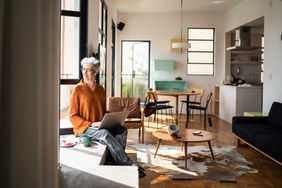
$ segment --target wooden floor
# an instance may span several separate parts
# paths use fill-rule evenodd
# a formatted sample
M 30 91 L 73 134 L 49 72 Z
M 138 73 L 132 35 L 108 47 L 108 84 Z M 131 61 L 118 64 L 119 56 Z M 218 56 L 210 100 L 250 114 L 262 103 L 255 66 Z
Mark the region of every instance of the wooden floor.
M 253 187 L 256 188 L 264 188 L 268 187 L 272 188 L 277 188 L 282 187 L 282 166 L 278 165 L 255 150 L 247 146 L 239 147 L 238 146 L 237 151 L 245 157 L 248 161 L 252 162 L 254 167 L 260 171 L 256 174 L 246 174 L 238 178 L 236 183 L 219 182 L 208 180 L 173 180 L 167 176 L 158 174 L 150 171 L 146 171 L 147 176 L 139 180 L 139 184 L 140 188 L 187 188 L 191 187 L 196 188 L 214 188 L 223 187 L 232 188 L 236 187 L 249 188 Z M 210 131 L 217 134 L 217 138 L 211 142 L 212 146 L 236 145 L 237 141 L 232 133 L 230 124 L 216 117 L 212 117 L 213 125 L 212 127 L 208 127 L 208 131 Z M 151 121 L 148 128 L 148 120 L 146 117 L 145 128 L 145 144 L 156 144 L 157 140 L 152 136 L 152 132 L 156 130 L 156 124 Z M 138 131 L 136 130 L 130 129 L 128 135 L 128 144 L 138 143 Z M 189 121 L 189 128 L 193 128 L 202 129 L 203 127 L 200 120 L 199 116 L 195 116 L 193 121 Z M 171 119 L 158 124 L 158 128 L 164 127 L 172 123 Z M 185 118 L 187 118 L 183 116 L 179 121 L 179 126 L 185 126 Z M 178 145 L 180 144 L 168 142 L 163 141 L 162 144 L 171 145 Z M 206 143 L 201 143 L 204 145 Z

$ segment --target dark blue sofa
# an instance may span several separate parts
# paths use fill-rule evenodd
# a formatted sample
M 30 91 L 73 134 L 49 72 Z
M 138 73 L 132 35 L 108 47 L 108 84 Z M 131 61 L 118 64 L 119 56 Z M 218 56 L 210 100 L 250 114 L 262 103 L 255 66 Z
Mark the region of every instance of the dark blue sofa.
M 249 117 L 237 116 L 233 117 L 232 122 L 232 132 L 241 140 L 242 140 L 276 162 L 282 165 L 282 103 L 274 102 L 271 107 L 268 117 Z

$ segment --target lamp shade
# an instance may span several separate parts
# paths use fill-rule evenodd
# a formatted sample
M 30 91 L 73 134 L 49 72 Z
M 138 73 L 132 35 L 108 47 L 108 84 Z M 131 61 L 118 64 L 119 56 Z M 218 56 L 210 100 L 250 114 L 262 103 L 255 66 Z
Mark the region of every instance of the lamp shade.
M 180 49 L 178 48 L 187 49 L 190 47 L 190 44 L 185 42 L 175 42 L 171 44 L 172 46 L 171 47 L 175 49 Z

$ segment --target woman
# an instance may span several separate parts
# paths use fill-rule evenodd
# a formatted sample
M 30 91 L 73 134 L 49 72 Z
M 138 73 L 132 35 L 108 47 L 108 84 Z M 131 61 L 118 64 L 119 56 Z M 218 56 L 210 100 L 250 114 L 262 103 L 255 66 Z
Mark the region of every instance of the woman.
M 101 121 L 106 111 L 106 105 L 104 88 L 96 83 L 96 77 L 99 72 L 100 64 L 96 59 L 92 57 L 90 58 L 84 58 L 81 62 L 83 79 L 75 86 L 71 95 L 70 103 L 69 116 L 70 120 L 74 127 L 74 133 L 79 136 L 85 135 L 89 137 L 93 140 L 97 140 L 101 143 L 106 145 L 109 152 L 115 163 L 121 165 L 134 165 L 134 163 L 126 154 L 124 150 L 126 146 L 127 129 L 122 126 L 119 126 L 110 130 L 106 129 L 100 129 L 98 130 L 93 128 L 95 122 Z M 139 168 L 139 177 L 144 177 L 145 175 L 142 169 Z

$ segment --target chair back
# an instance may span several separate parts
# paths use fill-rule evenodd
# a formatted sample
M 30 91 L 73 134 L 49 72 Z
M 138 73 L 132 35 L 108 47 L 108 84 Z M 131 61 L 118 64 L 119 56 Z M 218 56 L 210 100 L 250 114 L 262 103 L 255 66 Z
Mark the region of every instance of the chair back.
M 197 95 L 201 97 L 204 96 L 204 89 L 202 88 L 194 88 L 194 92 L 195 91 L 197 92 L 201 94 Z
M 201 93 L 199 95 L 195 95 L 194 100 L 194 102 L 198 102 L 201 104 L 202 98 L 204 95 L 204 89 L 202 88 L 192 88 L 192 91 L 195 91 L 197 93 Z M 197 100 L 199 96 L 199 100 L 197 101 Z
M 148 102 L 154 102 L 154 103 L 158 101 L 157 94 L 155 91 L 148 91 L 147 94 Z
M 212 92 L 210 92 L 207 96 L 206 104 L 205 108 L 208 109 L 208 106 L 211 100 L 212 94 Z
M 140 98 L 134 97 L 110 97 L 109 100 L 108 107 L 108 111 L 111 112 L 129 111 L 130 112 L 128 116 L 128 118 L 141 118 L 140 102 Z

